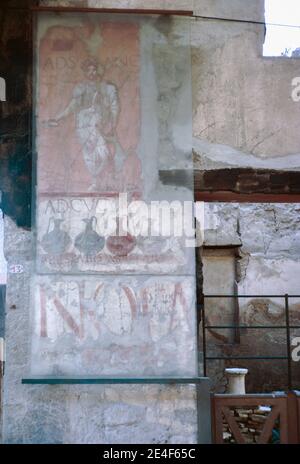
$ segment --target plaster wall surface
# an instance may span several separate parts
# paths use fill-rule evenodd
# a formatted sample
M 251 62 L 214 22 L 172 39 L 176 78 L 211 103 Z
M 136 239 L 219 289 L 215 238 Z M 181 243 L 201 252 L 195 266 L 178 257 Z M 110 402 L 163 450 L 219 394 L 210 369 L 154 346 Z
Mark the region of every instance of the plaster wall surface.
M 6 217 L 6 238 L 5 251 L 9 266 L 17 265 L 21 272 L 9 275 L 6 318 L 7 366 L 4 389 L 4 441 L 8 443 L 188 443 L 197 441 L 197 416 L 195 387 L 138 386 L 102 387 L 24 386 L 20 380 L 31 375 L 132 376 L 196 376 L 195 269 L 194 252 L 169 239 L 164 239 L 163 245 L 142 241 L 124 254 L 115 254 L 113 246 L 102 253 L 102 265 L 90 258 L 98 254 L 85 247 L 84 233 L 97 235 L 96 226 L 99 211 L 94 209 L 93 201 L 117 195 L 124 189 L 133 195 L 137 192 L 145 201 L 158 200 L 193 200 L 193 185 L 163 186 L 158 179 L 158 169 L 192 169 L 190 85 L 189 42 L 184 24 L 167 21 L 137 22 L 138 28 L 133 17 L 120 20 L 118 31 L 125 29 L 125 38 L 133 48 L 138 36 L 141 40 L 138 66 L 130 61 L 129 78 L 124 84 L 128 93 L 122 93 L 121 73 L 110 74 L 118 93 L 121 109 L 117 136 L 123 146 L 130 142 L 132 168 L 138 166 L 133 192 L 124 184 L 132 170 L 123 166 L 122 177 L 117 173 L 116 164 L 112 163 L 112 172 L 93 177 L 89 164 L 83 163 L 92 156 L 84 144 L 84 159 L 76 158 L 74 162 L 82 162 L 81 169 L 65 168 L 66 153 L 81 152 L 80 140 L 90 132 L 80 132 L 84 109 L 77 110 L 75 134 L 71 119 L 57 129 L 42 124 L 68 104 L 66 96 L 82 89 L 82 69 L 79 65 L 86 58 L 87 50 L 93 55 L 102 45 L 101 39 L 107 40 L 116 19 L 102 18 L 102 38 L 97 27 L 90 41 L 82 39 L 72 42 L 71 51 L 78 54 L 78 68 L 68 76 L 59 75 L 59 67 L 52 67 L 65 52 L 64 63 L 69 57 L 69 19 L 45 16 L 41 20 L 38 36 L 42 50 L 38 62 L 39 101 L 37 131 L 38 166 L 37 171 L 37 226 L 35 234 L 17 229 L 12 221 Z M 128 103 L 125 97 L 133 89 L 140 98 L 140 109 Z M 75 15 L 70 18 L 73 29 L 87 27 L 82 18 Z M 137 124 L 138 142 L 131 130 L 135 120 L 135 109 L 139 119 Z M 165 262 L 158 263 L 166 244 L 171 243 L 165 255 Z M 54 91 L 50 105 L 43 99 Z M 92 28 L 96 17 L 85 17 Z M 113 53 L 117 53 L 123 42 L 118 41 Z M 93 229 L 84 231 L 84 223 L 89 223 Z M 74 264 L 77 255 L 82 265 Z M 184 99 L 184 106 L 176 104 Z M 53 78 L 54 86 L 47 83 Z
M 263 58 L 262 52 L 265 30 L 264 25 L 245 23 L 192 19 L 192 53 L 193 99 L 194 117 L 193 121 L 194 133 L 194 149 L 196 156 L 195 168 L 210 169 L 226 166 L 261 167 L 284 169 L 300 169 L 300 142 L 296 125 L 300 115 L 300 105 L 292 100 L 292 79 L 300 74 L 299 59 L 273 58 Z M 93 7 L 187 9 L 193 10 L 195 15 L 264 22 L 264 0 L 257 0 L 246 3 L 242 0 L 153 1 L 153 2 L 130 1 L 107 2 L 98 0 L 82 1 L 62 1 L 63 6 L 83 5 Z M 55 1 L 43 0 L 42 5 L 58 5 Z
M 196 401 L 194 387 L 71 387 L 23 386 L 20 381 L 32 369 L 30 281 L 34 270 L 34 234 L 19 228 L 7 217 L 5 221 L 5 253 L 9 265 L 22 265 L 24 272 L 8 275 L 6 331 L 7 349 L 7 369 L 5 378 L 4 415 L 4 440 L 8 443 L 146 443 L 188 443 L 196 441 Z M 300 73 L 299 61 L 295 59 L 262 58 L 262 47 L 264 39 L 264 26 L 260 25 L 192 19 L 192 67 L 194 159 L 196 169 L 216 169 L 222 167 L 249 167 L 298 170 L 300 166 L 300 144 L 298 126 L 300 106 L 291 99 L 291 80 Z M 297 206 L 248 206 L 209 205 L 206 222 L 208 226 L 206 244 L 241 246 L 239 291 L 276 290 L 294 292 L 298 287 L 296 276 L 300 261 L 298 241 L 299 226 Z M 263 1 L 199 1 L 194 2 L 194 13 L 201 15 L 259 20 L 263 19 Z M 145 3 L 140 1 L 55 1 L 45 0 L 40 5 L 136 8 L 192 8 L 190 1 L 154 1 Z M 242 320 L 261 318 L 282 320 L 282 306 L 272 301 L 249 301 L 241 311 Z M 188 192 L 179 185 L 172 189 L 163 190 L 167 199 Z M 154 169 L 151 174 L 155 187 L 148 198 L 159 197 L 162 186 L 157 187 L 157 173 Z M 195 270 L 190 257 L 185 262 L 189 282 L 194 278 Z M 175 169 L 179 166 L 163 157 L 162 169 Z M 183 284 L 186 276 L 175 276 L 171 270 L 171 281 L 178 280 Z M 255 375 L 251 374 L 251 386 L 255 388 Z M 267 386 L 268 372 L 266 368 L 264 380 Z M 297 310 L 297 300 L 292 308 Z M 278 369 L 278 378 L 283 373 Z
M 300 231 L 299 204 L 239 204 L 213 203 L 206 206 L 206 218 L 205 245 L 215 247 L 235 245 L 239 247 L 239 254 L 236 259 L 237 273 L 237 295 L 262 295 L 261 297 L 238 299 L 240 324 L 249 325 L 285 325 L 285 305 L 283 295 L 299 295 L 300 250 L 299 237 Z M 284 330 L 241 330 L 240 334 L 240 343 L 233 345 L 228 344 L 228 340 L 221 340 L 215 334 L 211 349 L 216 352 L 255 356 L 286 356 L 286 335 Z M 286 387 L 286 364 L 281 361 L 255 363 L 251 361 L 238 361 L 242 366 L 250 369 L 247 379 L 248 392 L 265 391 Z M 291 325 L 299 325 L 299 305 L 300 299 L 291 297 L 289 301 Z M 209 292 L 222 294 L 218 274 L 215 279 L 210 269 L 204 278 L 210 278 Z M 218 316 L 215 325 L 224 325 L 222 306 L 226 303 L 222 298 L 219 302 Z M 211 375 L 216 379 L 224 366 L 211 364 Z M 293 377 L 294 385 L 299 384 L 299 371 L 297 363 L 293 363 Z M 297 330 L 291 330 L 291 338 L 297 337 Z M 281 295 L 281 298 L 269 298 L 264 295 Z M 222 382 L 219 378 L 217 388 L 222 388 Z M 231 361 L 231 365 L 236 365 L 237 361 Z
M 202 254 L 203 268 L 203 291 L 204 295 L 225 294 L 233 295 L 235 290 L 236 268 L 236 263 L 235 248 L 229 249 L 220 247 L 213 249 L 204 249 Z M 208 325 L 219 325 L 221 316 L 223 325 L 234 325 L 235 321 L 235 303 L 232 299 L 222 300 L 215 298 L 210 298 L 205 301 L 206 316 Z M 234 343 L 234 331 L 228 329 L 220 331 L 213 331 L 221 343 L 223 342 L 230 343 Z
M 5 251 L 9 264 L 17 264 L 23 266 L 23 272 L 18 274 L 9 274 L 8 279 L 6 330 L 7 371 L 5 377 L 4 392 L 4 443 L 133 443 L 195 443 L 197 439 L 197 422 L 195 389 L 191 386 L 174 387 L 158 386 L 55 386 L 50 387 L 45 385 L 35 386 L 21 385 L 21 379 L 29 374 L 35 366 L 31 366 L 31 352 L 30 293 L 30 282 L 34 267 L 32 233 L 20 231 L 10 219 L 6 218 L 6 236 Z M 142 375 L 140 371 L 135 374 L 137 358 L 129 357 L 123 360 L 123 372 L 130 370 L 129 375 Z M 153 364 L 149 358 L 148 375 L 153 375 Z M 63 369 L 66 373 L 66 365 L 58 365 L 56 369 Z M 58 353 L 54 353 L 56 361 L 61 359 Z M 159 372 L 165 372 L 165 368 L 160 364 Z M 157 356 L 158 363 L 162 362 L 162 356 Z M 52 355 L 47 348 L 48 356 Z M 178 338 L 179 346 L 182 338 Z M 192 374 L 194 368 L 190 365 Z
M 264 21 L 264 0 L 253 0 L 247 4 L 242 0 L 194 0 L 193 4 L 194 6 L 194 14 L 199 15 L 222 18 L 234 19 L 250 21 Z
M 194 145 L 196 168 L 203 169 L 213 169 L 226 166 L 295 169 L 299 169 L 300 142 L 297 126 L 300 114 L 300 105 L 292 100 L 292 79 L 300 74 L 299 60 L 282 58 L 263 58 L 262 51 L 265 30 L 263 25 L 218 21 L 199 20 L 193 22 L 192 34 L 193 60 Z M 222 1 L 208 2 L 204 9 L 210 15 L 254 20 L 258 21 L 263 20 L 264 2 Z M 200 14 L 202 7 L 202 2 L 196 0 L 194 8 Z
M 4 285 L 6 284 L 7 266 L 3 250 L 4 242 L 4 218 L 2 213 L 0 209 L 0 285 Z
M 4 220 L 3 216 L 0 210 L 0 337 L 4 338 L 5 334 L 5 289 L 7 278 L 7 264 L 4 255 L 3 244 L 4 246 Z

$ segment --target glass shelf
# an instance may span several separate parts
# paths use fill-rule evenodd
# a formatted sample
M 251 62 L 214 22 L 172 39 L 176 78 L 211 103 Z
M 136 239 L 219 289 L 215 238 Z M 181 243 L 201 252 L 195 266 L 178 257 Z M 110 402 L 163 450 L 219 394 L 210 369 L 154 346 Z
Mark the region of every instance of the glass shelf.
M 210 380 L 206 377 L 142 377 L 138 378 L 132 377 L 97 377 L 89 376 L 85 377 L 79 376 L 34 376 L 30 377 L 22 378 L 22 384 L 46 384 L 53 385 L 76 384 L 84 384 L 88 385 L 95 384 L 166 384 L 170 385 L 183 384 L 199 384 Z

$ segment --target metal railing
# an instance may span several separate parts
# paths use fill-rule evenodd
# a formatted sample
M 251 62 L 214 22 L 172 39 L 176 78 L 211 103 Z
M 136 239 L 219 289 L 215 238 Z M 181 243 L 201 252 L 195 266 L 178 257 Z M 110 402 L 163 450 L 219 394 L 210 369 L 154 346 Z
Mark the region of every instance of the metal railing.
M 207 377 L 207 362 L 215 360 L 283 360 L 287 361 L 288 390 L 293 390 L 292 369 L 291 337 L 291 330 L 296 329 L 300 329 L 300 325 L 292 326 L 290 323 L 289 298 L 300 298 L 300 295 L 291 295 L 287 294 L 281 295 L 203 295 L 203 303 L 201 306 L 202 333 L 203 355 L 203 366 L 204 376 Z M 263 330 L 270 329 L 278 329 L 285 330 L 286 334 L 286 356 L 208 356 L 207 351 L 206 330 L 224 330 L 226 329 L 232 329 L 236 330 L 247 329 L 259 329 Z M 223 299 L 225 298 L 242 299 L 252 299 L 279 298 L 284 299 L 285 305 L 285 325 L 242 325 L 238 324 L 230 325 L 206 325 L 206 319 L 205 300 L 214 298 Z

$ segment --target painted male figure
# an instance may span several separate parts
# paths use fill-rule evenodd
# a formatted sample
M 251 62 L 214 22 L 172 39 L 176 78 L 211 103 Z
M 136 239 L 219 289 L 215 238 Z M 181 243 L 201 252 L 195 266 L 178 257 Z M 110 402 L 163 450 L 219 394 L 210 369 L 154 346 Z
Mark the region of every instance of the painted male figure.
M 57 126 L 61 120 L 73 113 L 76 115 L 76 131 L 82 146 L 83 155 L 86 166 L 92 177 L 93 181 L 90 190 L 94 191 L 97 187 L 97 180 L 101 170 L 109 155 L 109 143 L 117 144 L 115 133 L 119 111 L 119 102 L 117 89 L 115 85 L 103 81 L 104 69 L 94 58 L 89 58 L 83 62 L 81 67 L 85 75 L 85 80 L 75 86 L 71 100 L 65 109 L 49 121 L 50 125 Z

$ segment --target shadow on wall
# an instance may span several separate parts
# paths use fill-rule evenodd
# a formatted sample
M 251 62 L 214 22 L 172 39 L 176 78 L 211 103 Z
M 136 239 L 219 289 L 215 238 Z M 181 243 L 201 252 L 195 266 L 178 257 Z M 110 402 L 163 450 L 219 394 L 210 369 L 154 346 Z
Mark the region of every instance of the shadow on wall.
M 31 13 L 23 10 L 9 10 L 1 9 L 0 14 L 1 29 L 0 34 L 0 47 L 1 77 L 6 81 L 6 101 L 0 101 L 0 188 L 2 192 L 1 207 L 4 213 L 12 218 L 19 226 L 27 228 L 31 227 L 31 167 L 32 159 L 31 136 L 31 94 L 32 56 L 31 23 Z M 12 3 L 16 7 L 27 7 L 36 3 L 31 0 L 19 0 Z

